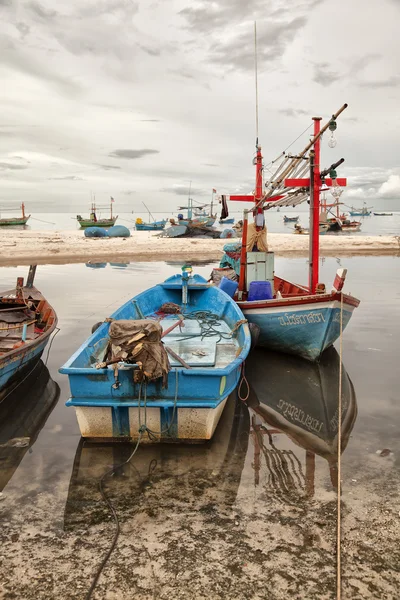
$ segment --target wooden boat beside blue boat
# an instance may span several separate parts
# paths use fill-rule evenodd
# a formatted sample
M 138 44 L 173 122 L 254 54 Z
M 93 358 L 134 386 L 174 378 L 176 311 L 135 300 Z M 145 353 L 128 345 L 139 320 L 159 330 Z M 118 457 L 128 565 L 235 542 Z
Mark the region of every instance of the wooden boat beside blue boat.
M 18 278 L 16 288 L 0 293 L 0 400 L 9 393 L 39 360 L 57 323 L 56 313 L 41 293 L 33 285 L 36 266 L 31 266 L 28 277 L 26 287 L 22 278 Z
M 373 215 L 376 216 L 393 216 L 393 213 L 389 213 L 383 212 L 382 213 L 374 212 Z
M 84 229 L 92 227 L 96 227 L 109 228 L 113 226 L 117 220 L 118 216 L 113 216 L 113 205 L 114 201 L 111 197 L 110 208 L 110 218 L 106 218 L 98 219 L 97 214 L 97 210 L 95 202 L 92 202 L 91 208 L 90 215 L 88 219 L 83 218 L 81 215 L 77 215 L 77 220 L 81 229 Z
M 236 303 L 224 292 L 209 284 L 202 276 L 192 275 L 190 268 L 141 293 L 118 309 L 106 322 L 102 323 L 59 371 L 69 376 L 71 395 L 67 405 L 75 408 L 82 436 L 103 439 L 140 438 L 144 441 L 203 441 L 212 437 L 228 396 L 237 387 L 243 363 L 250 349 L 250 334 L 248 325 Z
M 329 187 L 345 184 L 345 180 L 337 177 L 336 169 L 345 159 L 341 159 L 328 168 L 320 171 L 320 137 L 346 108 L 346 104 L 321 128 L 319 118 L 314 118 L 314 135 L 303 151 L 291 160 L 287 167 L 279 165 L 269 188 L 264 188 L 263 175 L 263 157 L 257 140 L 254 163 L 256 168 L 256 182 L 254 195 L 231 195 L 229 200 L 252 202 L 252 209 L 244 211 L 242 242 L 233 247 L 229 243 L 219 266 L 234 269 L 239 283 L 236 298 L 239 306 L 250 323 L 256 324 L 260 329 L 258 344 L 272 350 L 301 356 L 312 361 L 318 360 L 322 353 L 336 341 L 348 324 L 354 310 L 359 304 L 359 300 L 342 292 L 347 270 L 339 268 L 330 292 L 319 279 L 319 228 L 320 197 L 322 185 Z M 309 285 L 304 287 L 275 276 L 274 254 L 268 251 L 264 211 L 279 206 L 293 206 L 310 199 L 310 226 Z M 249 214 L 254 215 L 254 222 L 248 224 Z M 293 173 L 299 174 L 297 179 L 290 179 Z M 313 179 L 304 177 L 311 172 Z M 298 187 L 298 191 L 293 192 L 293 187 Z

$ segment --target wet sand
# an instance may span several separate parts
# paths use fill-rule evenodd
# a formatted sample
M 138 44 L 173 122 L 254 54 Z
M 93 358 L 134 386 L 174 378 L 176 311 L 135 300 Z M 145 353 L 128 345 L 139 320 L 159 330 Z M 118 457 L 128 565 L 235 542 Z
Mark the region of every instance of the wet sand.
M 336 496 L 326 459 L 316 455 L 313 490 L 306 476 L 306 451 L 284 434 L 272 434 L 273 447 L 264 435 L 265 447 L 258 456 L 253 423 L 254 409 L 230 403 L 212 443 L 204 446 L 142 447 L 131 462 L 106 482 L 106 490 L 117 511 L 122 526 L 119 541 L 93 595 L 93 600 L 239 600 L 284 600 L 291 598 L 310 600 L 334 600 L 336 576 Z M 51 376 L 61 387 L 61 397 L 32 446 L 19 458 L 0 498 L 0 598 L 7 600 L 84 600 L 93 577 L 114 536 L 114 523 L 98 491 L 98 478 L 113 465 L 123 462 L 132 450 L 132 445 L 82 445 L 73 410 L 64 406 L 69 394 L 67 378 L 56 371 L 89 334 L 91 325 L 109 315 L 118 305 L 141 289 L 175 273 L 176 267 L 157 262 L 91 269 L 83 265 L 45 266 L 37 270 L 37 284 L 57 309 L 61 331 L 54 340 L 48 363 Z M 398 341 L 400 332 L 400 274 L 398 258 L 355 258 L 345 261 L 350 273 L 346 285 L 361 301 L 343 337 L 343 364 L 354 385 L 359 411 L 342 459 L 342 600 L 397 600 L 400 587 L 400 506 L 398 492 L 400 481 Z M 280 269 L 290 278 L 307 266 L 305 260 L 280 260 Z M 0 269 L 1 287 L 10 287 L 21 269 Z M 328 258 L 321 267 L 323 279 L 332 281 L 338 262 Z M 272 381 L 255 377 L 251 380 L 264 390 L 259 401 L 268 402 Z M 195 269 L 203 276 L 210 272 L 212 264 Z M 385 271 L 388 284 L 381 286 L 380 272 Z M 391 451 L 383 456 L 376 453 L 385 448 Z M 288 369 L 284 357 L 281 368 Z M 5 465 L 0 460 L 0 475 Z
M 53 264 L 83 262 L 98 262 L 110 260 L 128 261 L 158 261 L 161 256 L 166 260 L 185 260 L 189 261 L 200 260 L 219 261 L 223 251 L 223 246 L 230 240 L 189 238 L 179 239 L 159 238 L 154 232 L 131 232 L 130 238 L 85 238 L 83 231 L 22 231 L 0 230 L 0 265 L 29 265 L 34 257 L 37 264 Z M 362 255 L 400 255 L 400 236 L 375 236 L 325 235 L 320 238 L 320 256 L 331 257 L 338 257 Z M 300 235 L 276 233 L 269 233 L 268 238 L 269 249 L 275 252 L 276 256 L 308 256 L 309 237 Z

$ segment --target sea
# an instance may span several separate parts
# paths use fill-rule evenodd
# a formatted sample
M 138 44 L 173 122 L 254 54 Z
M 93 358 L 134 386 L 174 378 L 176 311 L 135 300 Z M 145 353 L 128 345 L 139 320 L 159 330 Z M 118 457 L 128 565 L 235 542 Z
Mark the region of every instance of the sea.
M 38 231 L 80 230 L 76 219 L 76 213 L 35 213 L 30 218 L 26 226 L 17 228 Z M 389 216 L 379 216 L 353 217 L 362 223 L 360 231 L 350 234 L 355 236 L 370 235 L 400 235 L 400 210 Z M 292 207 L 285 212 L 273 210 L 267 211 L 266 216 L 267 230 L 273 233 L 293 233 L 294 223 L 284 223 L 283 219 L 284 213 L 288 216 L 299 216 L 299 223 L 304 226 L 308 226 L 309 215 L 304 209 L 296 212 Z M 148 213 L 135 212 L 127 213 L 115 213 L 118 214 L 117 224 L 124 225 L 130 229 L 134 229 L 136 219 L 140 218 L 145 222 L 151 222 Z M 173 212 L 156 212 L 151 214 L 155 220 L 177 218 L 177 211 Z M 229 216 L 237 221 L 243 218 L 243 214 L 239 211 L 231 212 Z M 222 225 L 216 220 L 215 227 L 221 230 L 232 226 L 228 224 Z M 98 218 L 109 218 L 109 212 L 97 214 Z

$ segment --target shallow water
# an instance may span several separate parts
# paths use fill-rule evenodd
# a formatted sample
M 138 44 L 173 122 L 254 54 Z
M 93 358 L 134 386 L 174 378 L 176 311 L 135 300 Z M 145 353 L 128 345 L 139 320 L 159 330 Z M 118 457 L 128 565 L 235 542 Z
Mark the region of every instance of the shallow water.
M 251 598 L 335 598 L 336 497 L 335 492 L 335 413 L 338 394 L 338 355 L 332 350 L 319 367 L 288 357 L 257 351 L 246 363 L 251 388 L 249 409 L 231 397 L 213 441 L 207 445 L 140 448 L 133 460 L 105 484 L 121 521 L 121 537 L 98 585 L 94 598 Z M 161 263 L 89 266 L 82 264 L 38 267 L 35 283 L 57 311 L 60 329 L 50 349 L 47 364 L 52 380 L 60 386 L 60 395 L 43 368 L 13 395 L 11 417 L 2 412 L 0 448 L 1 520 L 1 598 L 84 598 L 96 569 L 111 540 L 114 531 L 109 512 L 98 492 L 97 479 L 108 469 L 129 457 L 132 445 L 82 445 L 73 409 L 64 407 L 69 393 L 67 378 L 56 371 L 89 335 L 92 324 L 105 318 L 130 297 L 176 272 L 181 265 Z M 331 282 L 339 265 L 349 269 L 345 289 L 362 300 L 343 336 L 344 394 L 348 401 L 347 446 L 342 456 L 342 526 L 343 598 L 397 598 L 400 583 L 399 518 L 399 427 L 400 421 L 398 352 L 400 328 L 400 264 L 398 258 L 356 258 L 342 260 L 326 259 L 321 263 L 321 281 Z M 307 279 L 307 261 L 276 259 L 277 274 L 303 284 Z M 27 268 L 0 268 L 0 289 L 9 289 Z M 291 422 L 286 434 L 274 432 L 277 405 Z M 304 434 L 305 417 L 295 417 L 294 405 L 311 418 Z M 197 272 L 208 277 L 213 265 L 196 266 Z
M 63 230 L 79 230 L 75 214 L 69 213 L 35 213 L 30 219 L 26 227 L 1 227 L 1 231 L 10 231 L 14 229 L 22 229 L 38 231 L 52 230 L 56 231 Z M 400 212 L 393 212 L 392 216 L 353 217 L 362 223 L 360 231 L 350 235 L 400 235 Z M 294 223 L 283 223 L 283 208 L 279 213 L 275 210 L 271 210 L 266 213 L 267 230 L 274 233 L 293 233 Z M 149 222 L 148 213 L 119 213 L 117 224 L 133 229 L 135 225 L 136 218 L 141 217 L 145 222 Z M 304 207 L 298 212 L 291 208 L 286 212 L 288 216 L 299 215 L 299 223 L 305 227 L 309 224 L 309 214 Z M 177 211 L 167 213 L 155 213 L 154 218 L 158 220 L 162 218 L 169 219 L 177 216 Z M 237 221 L 243 218 L 243 212 L 236 211 L 228 215 Z M 220 225 L 217 220 L 215 224 L 216 228 L 222 230 L 233 226 L 229 224 Z M 341 235 L 341 233 L 331 233 L 328 235 Z M 101 217 L 109 217 L 108 212 Z

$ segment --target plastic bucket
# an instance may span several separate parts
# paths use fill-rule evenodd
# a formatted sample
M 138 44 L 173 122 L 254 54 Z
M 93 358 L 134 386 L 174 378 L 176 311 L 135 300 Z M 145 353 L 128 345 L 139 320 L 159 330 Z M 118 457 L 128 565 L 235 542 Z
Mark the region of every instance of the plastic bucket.
M 252 281 L 249 286 L 248 301 L 264 300 L 268 300 L 273 298 L 271 283 L 268 281 Z
M 238 287 L 238 283 L 237 281 L 233 281 L 225 277 L 222 277 L 219 287 L 222 290 L 226 293 L 232 298 L 233 298 Z

